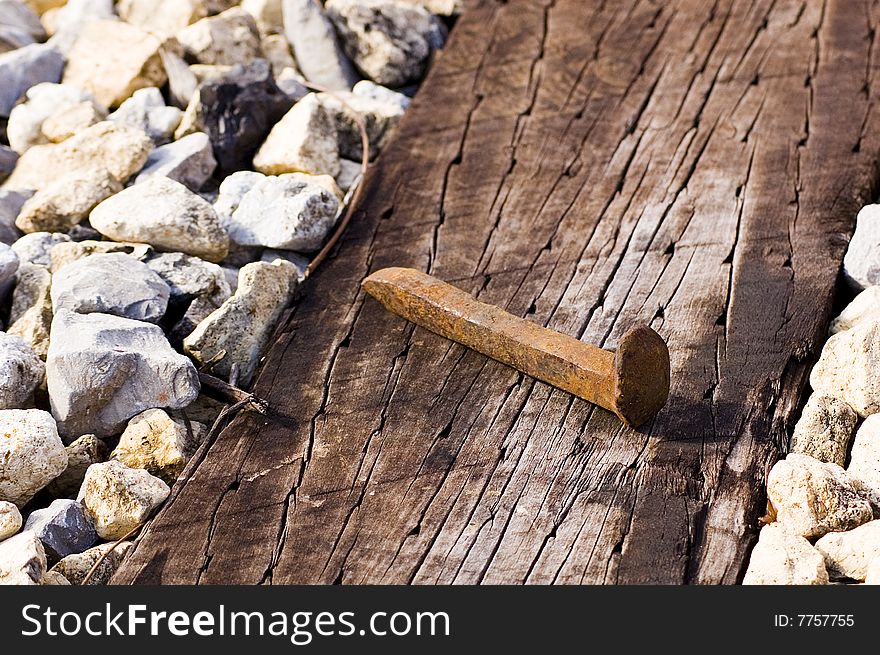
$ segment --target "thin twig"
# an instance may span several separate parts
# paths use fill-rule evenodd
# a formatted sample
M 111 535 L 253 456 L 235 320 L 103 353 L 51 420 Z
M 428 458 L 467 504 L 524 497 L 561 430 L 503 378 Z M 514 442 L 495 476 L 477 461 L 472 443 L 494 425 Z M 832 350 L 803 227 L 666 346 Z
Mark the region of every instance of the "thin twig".
M 370 152 L 370 141 L 365 121 L 361 114 L 356 110 L 343 98 L 326 87 L 310 82 L 304 82 L 305 86 L 313 90 L 325 93 L 340 102 L 344 107 L 350 111 L 360 132 L 362 149 L 361 172 L 354 191 L 342 217 L 329 240 L 311 262 L 305 272 L 304 277 L 308 278 L 326 258 L 342 236 L 351 221 L 355 210 L 361 199 L 364 179 L 368 169 Z
M 112 546 L 103 553 L 87 573 L 80 585 L 81 586 L 87 586 L 89 582 L 98 568 L 104 561 L 119 545 L 130 537 L 143 527 L 144 524 L 139 524 L 122 537 L 112 544 Z
M 249 403 L 260 413 L 264 413 L 268 410 L 269 404 L 266 400 L 258 397 L 251 393 L 242 390 L 216 377 L 203 372 L 199 372 L 199 377 L 202 392 L 207 396 L 221 402 L 228 404 Z

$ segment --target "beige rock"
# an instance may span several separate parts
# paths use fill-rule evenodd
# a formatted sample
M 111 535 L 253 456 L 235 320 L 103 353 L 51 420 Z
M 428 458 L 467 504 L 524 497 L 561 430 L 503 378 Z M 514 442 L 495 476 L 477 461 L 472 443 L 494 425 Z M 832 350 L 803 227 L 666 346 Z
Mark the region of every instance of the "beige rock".
M 66 4 L 67 0 L 25 0 L 25 4 L 29 6 L 36 12 L 41 15 L 52 9 L 63 7 Z
M 287 39 L 282 34 L 274 34 L 263 37 L 262 42 L 262 50 L 266 59 L 270 62 L 274 76 L 277 78 L 283 74 L 286 70 L 292 70 L 296 72 L 297 68 Z
M 19 269 L 17 275 L 17 283 L 13 294 L 8 333 L 20 337 L 31 346 L 39 358 L 45 360 L 48 351 L 51 323 L 53 314 L 50 295 L 51 283 L 51 274 L 45 267 L 34 264 L 23 264 Z
M 107 543 L 96 546 L 79 554 L 69 555 L 58 562 L 50 571 L 64 576 L 71 585 L 78 586 L 84 582 L 85 578 L 98 561 L 102 561 L 89 580 L 88 586 L 106 585 L 122 562 L 127 551 L 133 544 L 129 541 L 125 541 L 117 545 L 113 543 Z
M 325 174 L 335 177 L 340 171 L 337 130 L 334 122 L 316 94 L 309 94 L 297 103 L 272 130 L 254 158 L 254 168 L 260 172 L 269 175 L 297 172 L 309 173 L 319 175 Z
M 30 406 L 35 389 L 43 382 L 45 374 L 45 366 L 28 343 L 18 336 L 0 332 L 0 409 L 17 409 Z
M 61 243 L 51 249 L 51 270 L 55 272 L 65 265 L 94 254 L 101 254 L 121 252 L 129 255 L 138 260 L 144 260 L 152 252 L 152 248 L 147 244 L 128 242 L 119 242 L 86 240 L 78 242 Z
M 229 238 L 222 226 L 212 205 L 179 183 L 164 177 L 155 177 L 128 188 L 98 205 L 90 214 L 90 224 L 107 238 L 119 241 L 144 242 L 161 251 L 181 252 L 215 262 L 221 261 L 228 254 Z
M 868 566 L 864 584 L 876 585 L 880 585 L 880 557 L 872 559 Z
M 188 427 L 184 421 L 173 420 L 164 410 L 151 408 L 131 419 L 111 457 L 132 468 L 143 469 L 170 485 L 174 483 L 208 432 L 206 426 L 199 423 L 191 422 Z
M 199 363 L 204 364 L 210 361 L 212 371 L 227 378 L 237 369 L 238 385 L 247 386 L 252 379 L 264 349 L 281 315 L 292 300 L 297 284 L 296 266 L 282 260 L 270 264 L 259 262 L 246 265 L 240 270 L 238 287 L 234 295 L 198 325 L 195 331 L 184 340 L 184 350 Z
M 83 482 L 88 467 L 94 464 L 103 462 L 107 460 L 109 451 L 103 441 L 94 435 L 83 435 L 66 447 L 68 458 L 68 465 L 64 472 L 52 481 L 47 487 L 47 491 L 57 498 L 72 498 L 76 496 Z
M 48 586 L 69 586 L 72 584 L 62 574 L 54 570 L 50 570 L 45 573 L 40 583 L 41 585 Z
M 88 101 L 84 101 L 52 114 L 42 125 L 41 130 L 46 139 L 52 143 L 59 143 L 72 137 L 81 131 L 102 121 L 106 118 L 106 114 L 96 107 L 94 103 Z
M 743 581 L 743 585 L 821 585 L 828 584 L 828 576 L 823 555 L 816 550 L 804 537 L 788 532 L 780 523 L 773 523 L 762 527 L 758 542 L 754 549 Z
M 832 397 L 814 393 L 810 397 L 794 430 L 791 446 L 791 452 L 808 455 L 823 462 L 830 462 L 844 467 L 849 446 L 852 442 L 855 427 L 858 417 L 854 410 L 843 401 Z
M 830 531 L 849 530 L 873 519 L 873 511 L 864 486 L 850 476 L 839 465 L 821 462 L 809 456 L 793 453 L 775 464 L 768 477 L 767 495 L 777 514 L 777 520 L 787 529 L 806 538 L 820 537 Z
M 81 172 L 75 171 L 51 183 L 35 193 L 24 205 L 16 220 L 16 226 L 25 233 L 42 232 L 66 231 L 86 219 L 91 211 L 101 202 L 122 190 L 123 185 L 105 169 L 86 169 Z
M 111 108 L 118 106 L 138 89 L 153 86 L 160 87 L 168 80 L 158 51 L 163 47 L 179 54 L 179 46 L 172 40 L 165 41 L 136 26 L 124 22 L 106 21 L 95 21 L 85 25 L 69 55 L 63 81 L 80 87 L 90 92 L 104 105 Z
M 225 65 L 246 64 L 252 60 L 263 56 L 258 29 L 253 16 L 239 7 L 234 7 L 216 16 L 202 19 L 177 33 L 177 38 L 183 47 L 187 56 L 201 64 L 216 65 Z
M 841 399 L 850 405 L 862 418 L 880 411 L 880 320 L 862 322 L 847 331 L 838 333 L 829 338 L 824 347 L 819 361 L 813 369 L 810 378 L 811 385 L 816 392 Z
M 4 465 L 0 470 L 0 500 L 6 500 L 22 508 L 40 490 L 67 468 L 67 454 L 58 433 L 55 421 L 48 412 L 35 409 L 0 410 L 0 435 L 5 436 L 0 441 L 0 460 Z
M 282 34 L 284 29 L 283 18 L 282 0 L 242 0 L 241 4 L 241 8 L 251 14 L 254 18 L 260 31 L 265 34 Z
M 132 469 L 117 461 L 109 461 L 90 466 L 86 473 L 80 495 L 88 513 L 94 521 L 97 533 L 102 538 L 108 540 L 117 540 L 145 522 L 155 510 L 163 503 L 170 493 L 169 486 L 143 469 Z
M 880 520 L 875 520 L 845 532 L 832 532 L 819 539 L 816 543 L 816 549 L 824 556 L 826 565 L 829 571 L 840 577 L 863 581 L 867 577 L 868 567 L 872 560 L 880 558 Z
M 831 323 L 829 331 L 832 335 L 848 330 L 864 320 L 880 320 L 880 286 L 870 286 L 857 295 L 837 317 Z
M 120 0 L 117 4 L 117 11 L 122 19 L 160 37 L 170 37 L 190 25 L 207 16 L 207 4 L 202 0 Z
M 153 147 L 151 140 L 141 131 L 125 125 L 104 121 L 81 132 L 75 136 L 61 143 L 33 146 L 22 155 L 14 171 L 4 184 L 5 189 L 26 189 L 38 191 L 73 173 L 82 177 L 91 170 L 98 179 L 104 179 L 103 170 L 120 183 L 124 183 L 143 167 Z
M 459 14 L 463 9 L 464 4 L 463 0 L 400 0 L 404 2 L 411 4 L 419 5 L 423 7 L 433 14 L 441 16 L 453 16 Z
M 880 414 L 874 414 L 866 419 L 858 429 L 851 451 L 850 463 L 847 472 L 862 483 L 867 489 L 876 509 L 880 509 Z
M 21 529 L 23 522 L 21 514 L 17 506 L 11 502 L 5 501 L 0 501 L 0 542 L 1 542 L 16 534 Z
M 16 535 L 0 543 L 0 585 L 39 585 L 46 571 L 47 564 L 45 552 L 41 542 L 34 533 L 28 531 Z
M 70 108 L 83 103 L 91 105 L 94 111 L 100 115 L 106 115 L 106 111 L 96 105 L 95 99 L 88 93 L 74 86 L 54 83 L 40 83 L 27 90 L 23 101 L 16 105 L 11 111 L 7 128 L 7 135 L 11 147 L 19 153 L 23 153 L 34 145 L 44 144 L 50 141 L 43 129 L 44 125 L 56 116 L 62 117 Z

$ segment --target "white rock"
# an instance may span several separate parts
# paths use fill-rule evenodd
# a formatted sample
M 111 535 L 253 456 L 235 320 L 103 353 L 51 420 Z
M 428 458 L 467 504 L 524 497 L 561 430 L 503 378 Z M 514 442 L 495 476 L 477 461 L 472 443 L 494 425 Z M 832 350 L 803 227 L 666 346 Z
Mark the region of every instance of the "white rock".
M 327 0 L 326 7 L 328 15 L 338 30 L 346 52 L 361 72 L 374 81 L 385 86 L 399 87 L 416 82 L 424 75 L 430 56 L 435 49 L 442 47 L 447 33 L 441 22 L 423 7 L 406 5 L 394 0 Z
M 791 444 L 791 452 L 808 455 L 823 462 L 830 462 L 844 467 L 848 450 L 852 441 L 858 416 L 852 408 L 843 401 L 832 397 L 814 393 L 810 397 L 795 427 Z
M 39 585 L 46 571 L 47 563 L 42 543 L 33 533 L 23 532 L 0 543 L 0 585 Z
M 17 191 L 4 189 L 0 188 L 0 242 L 9 245 L 15 242 L 22 234 L 15 225 L 15 221 L 22 207 L 26 201 L 34 193 L 31 191 Z
M 857 213 L 856 228 L 845 255 L 843 269 L 845 278 L 855 289 L 863 289 L 870 286 L 880 284 L 880 205 L 872 204 L 864 207 Z
M 184 340 L 184 350 L 200 364 L 211 362 L 211 371 L 228 378 L 236 367 L 239 385 L 247 386 L 252 379 L 263 351 L 280 317 L 292 299 L 297 285 L 297 273 L 294 265 L 284 261 L 277 261 L 272 264 L 260 262 L 249 264 L 241 269 L 236 293 L 219 308 L 198 325 L 195 331 Z
M 88 217 L 89 213 L 101 202 L 122 190 L 122 183 L 104 169 L 86 169 L 82 171 L 74 171 L 57 180 L 51 182 L 26 201 L 16 220 L 16 226 L 25 233 L 53 231 L 67 231 Z
M 876 508 L 880 509 L 880 414 L 875 414 L 866 418 L 857 431 L 851 452 L 850 464 L 847 470 L 850 475 L 858 480 L 869 490 L 871 499 Z
M 103 441 L 99 439 L 94 435 L 83 435 L 74 441 L 66 447 L 68 458 L 68 465 L 64 472 L 52 481 L 46 488 L 49 493 L 58 498 L 72 498 L 76 496 L 81 486 L 88 467 L 93 464 L 106 461 L 109 455 L 109 451 Z
M 147 31 L 162 37 L 169 37 L 191 24 L 207 16 L 207 4 L 202 0 L 120 0 L 117 4 L 117 10 L 122 19 Z
M 63 310 L 54 316 L 47 365 L 47 381 L 53 414 L 58 418 L 61 434 L 71 439 L 87 433 L 102 437 L 119 433 L 130 418 L 147 409 L 158 407 L 177 409 L 185 407 L 197 397 L 199 390 L 198 374 L 190 361 L 172 350 L 159 326 L 103 314 L 78 314 Z
M 453 16 L 462 12 L 464 3 L 463 0 L 401 0 L 406 3 L 420 5 L 433 14 L 440 16 Z
M 14 107 L 10 113 L 7 131 L 10 146 L 21 154 L 34 145 L 44 144 L 49 142 L 42 129 L 45 122 L 59 112 L 84 102 L 97 103 L 90 94 L 75 86 L 47 82 L 35 85 L 26 92 L 24 102 Z
M 20 262 L 48 267 L 52 264 L 50 253 L 53 247 L 59 243 L 70 241 L 70 237 L 64 233 L 34 232 L 23 236 L 11 245 L 12 249 L 16 254 Z
M 91 171 L 100 185 L 107 174 L 120 183 L 126 182 L 131 176 L 142 168 L 153 146 L 149 138 L 140 130 L 104 120 L 60 144 L 50 144 L 31 147 L 21 156 L 15 170 L 3 186 L 8 189 L 27 190 L 40 190 L 55 185 L 58 180 L 70 176 L 76 179 L 84 179 Z
M 0 441 L 0 460 L 5 464 L 0 470 L 0 500 L 5 500 L 22 507 L 41 489 L 63 472 L 67 465 L 67 455 L 52 416 L 46 412 L 35 409 L 23 409 L 0 410 L 0 433 L 6 437 Z
M 864 584 L 876 585 L 880 585 L 880 557 L 872 559 L 868 566 Z
M 233 214 L 238 207 L 242 199 L 255 185 L 267 176 L 253 171 L 240 171 L 226 177 L 219 186 L 218 197 L 214 204 L 215 210 L 222 225 L 228 229 Z
M 200 423 L 191 422 L 189 426 L 183 421 L 174 420 L 165 411 L 158 409 L 150 409 L 132 418 L 122 435 L 118 445 L 111 455 L 111 459 L 117 460 L 132 468 L 143 469 L 171 485 L 178 477 L 207 434 L 207 427 Z
M 107 29 L 113 29 L 108 26 L 118 20 L 114 8 L 114 0 L 68 0 L 54 14 L 51 21 L 52 25 L 51 29 L 52 37 L 49 42 L 69 56 L 84 30 L 90 23 L 101 21 Z
M 828 577 L 823 556 L 802 536 L 788 532 L 777 522 L 762 527 L 758 542 L 754 549 L 743 581 L 743 585 L 821 585 L 828 584 Z
M 170 142 L 183 117 L 183 112 L 176 107 L 166 106 L 165 102 L 160 90 L 155 87 L 147 87 L 135 91 L 132 96 L 123 102 L 116 111 L 108 116 L 108 120 L 125 124 L 139 129 L 147 134 L 157 146 Z
M 297 66 L 292 54 L 289 43 L 284 35 L 278 34 L 274 34 L 261 38 L 261 46 L 264 57 L 271 65 L 273 73 L 276 79 L 290 69 L 295 74 L 299 73 Z
M 16 273 L 19 267 L 19 260 L 16 254 L 10 246 L 0 243 L 0 301 L 3 300 L 14 282 Z
M 91 101 L 84 101 L 65 109 L 56 112 L 43 123 L 41 130 L 44 137 L 51 143 L 59 143 L 68 139 L 80 132 L 100 122 L 106 118 L 106 114 Z
M 220 261 L 226 256 L 229 246 L 229 238 L 220 223 L 215 211 L 210 204 L 178 182 L 162 177 L 157 177 L 131 187 L 101 203 L 90 214 L 90 224 L 106 237 L 118 241 L 144 242 L 161 251 L 181 252 L 212 261 Z
M 257 24 L 252 15 L 239 7 L 234 7 L 216 16 L 202 19 L 177 33 L 177 38 L 184 48 L 186 54 L 190 59 L 202 64 L 217 65 L 225 65 L 246 64 L 252 60 L 263 56 Z
M 50 571 L 64 576 L 71 585 L 79 586 L 84 582 L 86 577 L 93 567 L 98 564 L 97 568 L 87 584 L 91 586 L 105 585 L 109 582 L 112 576 L 121 564 L 126 553 L 133 544 L 129 540 L 117 545 L 113 543 L 105 543 L 90 549 L 80 554 L 69 555 L 56 564 Z
M 830 531 L 851 529 L 873 519 L 873 511 L 865 489 L 861 483 L 851 477 L 839 465 L 821 462 L 811 457 L 791 452 L 787 458 L 776 463 L 769 474 L 767 490 L 768 498 L 776 511 L 778 521 L 788 530 L 807 538 L 820 537 Z
M 86 240 L 77 242 L 66 242 L 58 244 L 50 250 L 51 262 L 51 270 L 56 273 L 63 267 L 73 262 L 95 254 L 124 253 L 138 260 L 143 261 L 152 254 L 153 250 L 149 245 L 141 243 Z
M 864 321 L 849 330 L 834 335 L 826 342 L 818 362 L 811 372 L 810 381 L 814 391 L 843 400 L 848 404 L 863 418 L 880 410 L 880 320 L 877 321 Z
M 16 534 L 21 529 L 23 521 L 18 508 L 15 504 L 7 501 L 0 501 L 0 542 L 1 542 Z
M 848 578 L 856 580 L 865 580 L 870 562 L 880 557 L 880 520 L 874 520 L 846 532 L 832 532 L 824 536 L 816 542 L 816 548 L 824 556 L 828 570 L 840 577 Z
M 54 313 L 63 309 L 86 314 L 95 312 L 120 316 L 135 320 L 157 323 L 164 315 L 168 305 L 170 290 L 165 281 L 145 264 L 123 253 L 109 253 L 92 255 L 63 267 L 53 275 L 51 294 Z
M 298 172 L 336 176 L 340 170 L 338 147 L 338 137 L 335 124 L 316 94 L 309 94 L 298 102 L 294 106 L 271 131 L 254 158 L 254 168 L 260 172 L 269 175 Z
M 182 184 L 193 191 L 197 191 L 203 187 L 212 176 L 217 166 L 209 137 L 200 131 L 185 136 L 173 143 L 157 148 L 150 156 L 143 170 L 136 179 L 135 183 L 141 183 L 156 177 L 166 177 Z
M 55 571 L 49 570 L 44 575 L 39 585 L 48 586 L 71 586 L 71 583 L 61 574 Z
M 171 41 L 165 41 L 135 26 L 124 22 L 106 21 L 94 21 L 85 25 L 70 52 L 63 82 L 78 86 L 92 93 L 99 102 L 110 108 L 117 107 L 139 89 L 149 87 L 161 87 L 167 78 L 159 53 L 162 46 L 176 52 L 179 46 Z
M 282 4 L 282 0 L 242 0 L 241 4 L 241 8 L 251 14 L 254 18 L 261 32 L 268 34 L 281 34 L 284 30 L 284 25 Z
M 36 389 L 44 379 L 45 373 L 45 367 L 30 345 L 18 336 L 0 332 L 0 410 L 22 408 L 30 402 Z
M 308 258 L 298 253 L 283 250 L 265 249 L 261 256 L 260 261 L 271 264 L 280 259 L 289 262 L 295 266 L 297 274 L 297 279 L 299 283 L 303 282 L 306 276 L 306 272 L 310 262 Z
M 299 251 L 313 251 L 319 249 L 335 222 L 339 204 L 338 197 L 328 191 L 325 186 L 313 182 L 300 175 L 283 175 L 279 177 L 267 177 L 259 181 L 243 198 L 225 226 L 232 240 L 239 245 L 256 246 Z
M 358 77 L 351 63 L 343 52 L 332 24 L 325 14 L 321 4 L 316 0 L 283 0 L 282 7 L 285 34 L 292 47 L 298 66 L 308 80 L 333 90 L 348 90 L 358 81 Z
M 58 83 L 64 66 L 64 57 L 56 48 L 45 44 L 33 44 L 0 55 L 0 118 L 9 117 L 13 107 L 20 97 L 32 87 L 43 82 Z
M 848 330 L 864 320 L 880 320 L 880 286 L 871 286 L 861 291 L 832 322 L 829 329 L 831 335 Z
M 81 492 L 82 501 L 93 520 L 98 534 L 102 538 L 108 540 L 116 540 L 124 536 L 136 527 L 144 523 L 150 516 L 168 497 L 170 490 L 167 484 L 142 469 L 132 469 L 117 461 L 109 461 L 90 466 L 86 473 Z
M 10 312 L 8 334 L 20 337 L 28 344 L 39 358 L 44 360 L 48 352 L 50 328 L 53 314 L 50 295 L 51 281 L 51 274 L 46 267 L 35 264 L 26 264 L 20 267 L 16 277 L 16 284 L 12 299 L 12 304 Z

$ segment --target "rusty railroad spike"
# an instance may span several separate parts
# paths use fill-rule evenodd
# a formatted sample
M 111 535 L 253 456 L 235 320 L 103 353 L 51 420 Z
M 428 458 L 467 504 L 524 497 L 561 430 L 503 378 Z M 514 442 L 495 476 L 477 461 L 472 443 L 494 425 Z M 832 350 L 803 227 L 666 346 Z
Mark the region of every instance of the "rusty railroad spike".
M 362 283 L 363 288 L 390 311 L 427 329 L 613 412 L 627 424 L 636 427 L 644 423 L 663 407 L 668 397 L 670 378 L 669 354 L 665 342 L 655 331 L 644 325 L 636 326 L 623 335 L 616 352 L 608 351 L 510 314 L 497 307 L 480 302 L 465 292 L 420 271 L 404 268 L 386 268 L 369 275 Z

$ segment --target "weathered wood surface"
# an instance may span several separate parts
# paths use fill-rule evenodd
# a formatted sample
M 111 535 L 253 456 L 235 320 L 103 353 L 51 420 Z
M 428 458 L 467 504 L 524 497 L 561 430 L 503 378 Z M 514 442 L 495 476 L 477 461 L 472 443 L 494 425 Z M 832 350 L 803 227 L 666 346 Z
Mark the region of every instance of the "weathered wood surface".
M 121 583 L 730 583 L 740 578 L 762 509 L 764 477 L 785 443 L 827 326 L 841 258 L 858 207 L 873 197 L 878 155 L 876 2 L 852 0 L 669 1 L 486 0 L 465 13 L 392 143 L 369 178 L 363 208 L 334 258 L 312 279 L 272 349 L 255 387 L 281 414 L 243 413 L 218 437 L 150 527 L 115 579 Z M 647 321 L 669 341 L 674 375 L 669 405 L 641 431 L 629 430 L 610 414 L 387 314 L 358 287 L 370 271 L 393 265 L 422 269 L 532 320 L 609 348 L 635 320 Z

